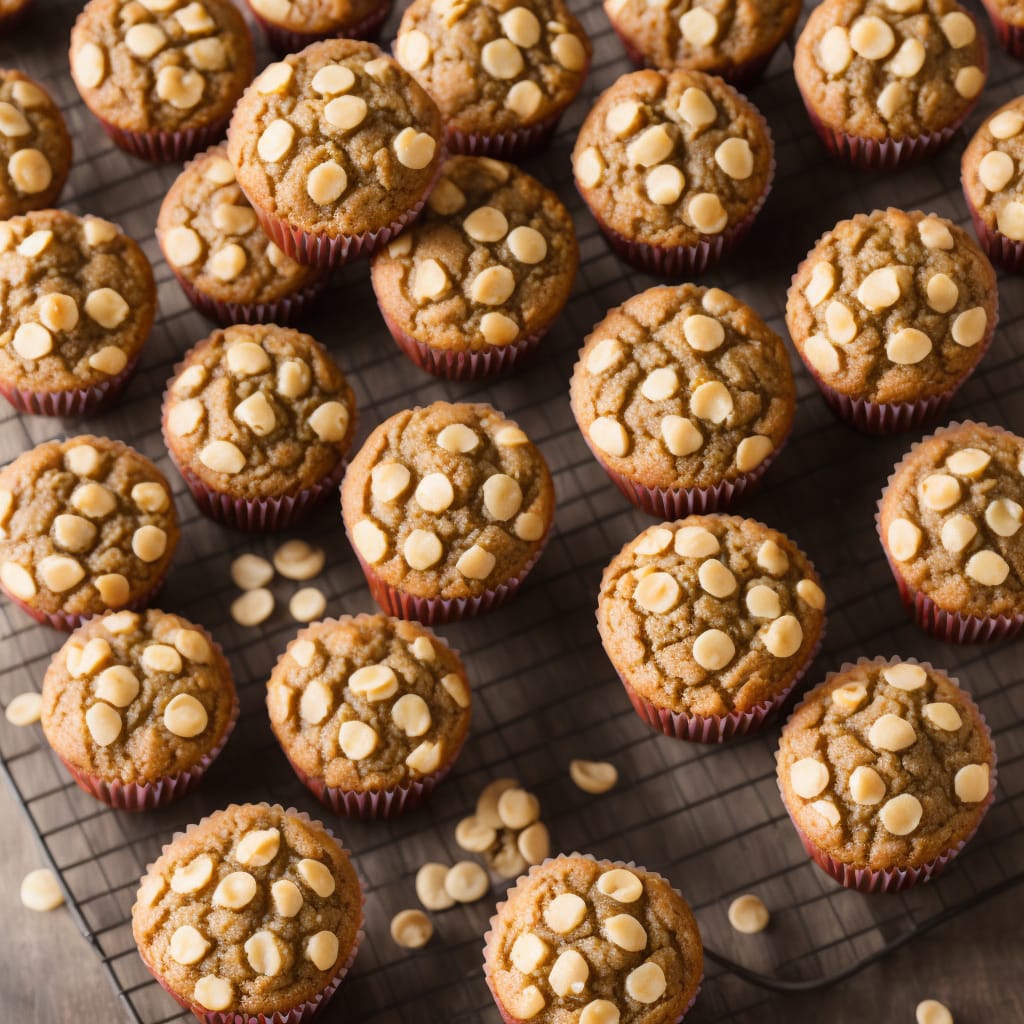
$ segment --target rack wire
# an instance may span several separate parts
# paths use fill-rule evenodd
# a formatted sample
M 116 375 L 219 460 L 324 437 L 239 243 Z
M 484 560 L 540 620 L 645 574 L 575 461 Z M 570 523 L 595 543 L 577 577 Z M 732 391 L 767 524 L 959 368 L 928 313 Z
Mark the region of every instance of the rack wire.
M 450 777 L 426 806 L 395 822 L 366 823 L 334 818 L 296 781 L 271 736 L 264 711 L 264 684 L 274 660 L 298 627 L 286 612 L 291 585 L 274 583 L 279 609 L 262 627 L 247 630 L 230 620 L 229 560 L 244 550 L 268 555 L 282 538 L 251 538 L 219 527 L 200 517 L 168 460 L 157 429 L 160 395 L 176 359 L 211 328 L 185 301 L 152 238 L 157 208 L 177 169 L 144 165 L 109 145 L 76 94 L 67 72 L 66 39 L 79 5 L 72 0 L 42 0 L 15 37 L 0 41 L 0 64 L 20 68 L 43 82 L 62 106 L 75 141 L 75 162 L 63 205 L 112 218 L 138 239 L 156 268 L 161 312 L 138 373 L 119 405 L 94 421 L 63 421 L 0 412 L 0 462 L 50 437 L 93 431 L 125 439 L 159 463 L 173 483 L 184 533 L 161 603 L 208 626 L 224 647 L 236 674 L 242 705 L 240 725 L 198 792 L 171 808 L 138 816 L 109 810 L 77 789 L 34 727 L 20 730 L 0 719 L 0 762 L 65 892 L 69 907 L 122 1000 L 126 1018 L 139 1024 L 187 1020 L 146 972 L 131 939 L 130 912 L 138 877 L 176 830 L 231 801 L 272 800 L 320 815 L 345 840 L 367 888 L 368 935 L 355 967 L 324 1017 L 371 1023 L 433 1020 L 498 1021 L 480 973 L 481 939 L 502 883 L 482 902 L 434 915 L 436 940 L 415 954 L 393 946 L 386 924 L 397 910 L 414 904 L 413 875 L 422 861 L 463 859 L 452 832 L 489 779 L 512 774 L 538 795 L 556 848 L 636 861 L 667 874 L 693 902 L 708 950 L 708 972 L 693 1023 L 731 1020 L 755 1010 L 776 991 L 813 988 L 841 979 L 966 908 L 1024 882 L 1024 688 L 1013 646 L 953 648 L 920 634 L 905 618 L 874 533 L 873 506 L 890 468 L 914 437 L 862 437 L 834 421 L 801 367 L 795 436 L 744 513 L 784 529 L 806 549 L 822 573 L 831 600 L 828 636 L 808 683 L 859 655 L 913 655 L 949 669 L 978 700 L 992 727 L 1000 759 L 998 798 L 977 836 L 943 878 L 899 896 L 867 896 L 841 889 L 807 860 L 781 806 L 773 774 L 777 724 L 759 736 L 709 748 L 657 736 L 635 716 L 598 642 L 593 616 L 600 571 L 612 554 L 649 521 L 618 495 L 583 445 L 568 408 L 567 384 L 578 346 L 606 309 L 652 283 L 613 257 L 573 190 L 568 157 L 579 123 L 600 90 L 630 68 L 597 2 L 578 12 L 596 44 L 588 87 L 569 113 L 550 151 L 527 165 L 567 201 L 580 239 L 581 267 L 573 298 L 529 368 L 507 381 L 461 385 L 438 382 L 411 366 L 392 345 L 374 305 L 365 265 L 347 267 L 308 330 L 327 344 L 353 381 L 361 413 L 360 437 L 400 408 L 441 398 L 489 401 L 520 422 L 550 460 L 559 502 L 556 532 L 519 601 L 492 616 L 441 630 L 465 656 L 475 695 L 472 737 Z M 729 264 L 706 277 L 750 303 L 781 333 L 787 278 L 818 235 L 843 216 L 885 205 L 928 209 L 966 224 L 957 171 L 963 133 L 937 161 L 895 176 L 860 175 L 830 163 L 811 133 L 790 74 L 791 48 L 786 45 L 751 95 L 771 123 L 779 163 L 775 190 L 748 241 Z M 1024 432 L 1024 328 L 1021 289 L 1002 279 L 1000 328 L 982 366 L 956 399 L 952 412 Z M 5 602 L 0 607 L 0 703 L 38 686 L 60 638 Z M 344 539 L 336 506 L 326 508 L 294 535 L 326 547 L 329 567 L 319 581 L 334 615 L 372 609 L 371 599 Z M 567 778 L 573 757 L 612 760 L 621 772 L 618 787 L 601 797 L 584 796 Z M 772 910 L 772 927 L 760 936 L 739 936 L 726 922 L 731 897 L 756 891 Z M 989 87 L 969 127 L 1024 86 L 1019 67 L 995 51 Z

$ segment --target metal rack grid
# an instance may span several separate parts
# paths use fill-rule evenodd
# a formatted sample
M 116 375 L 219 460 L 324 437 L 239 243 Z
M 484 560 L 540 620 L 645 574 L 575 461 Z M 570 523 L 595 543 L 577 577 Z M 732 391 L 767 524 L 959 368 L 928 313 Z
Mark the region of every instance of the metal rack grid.
M 556 533 L 519 601 L 492 616 L 441 630 L 464 655 L 475 691 L 473 736 L 451 776 L 426 806 L 396 822 L 364 823 L 332 818 L 294 778 L 272 739 L 263 710 L 263 684 L 277 654 L 297 628 L 285 611 L 292 586 L 275 582 L 279 610 L 260 629 L 243 629 L 229 620 L 229 560 L 241 551 L 271 552 L 280 539 L 248 538 L 200 518 L 162 448 L 158 427 L 159 395 L 177 357 L 210 328 L 183 298 L 152 237 L 157 207 L 176 170 L 145 165 L 112 148 L 82 105 L 66 72 L 66 39 L 79 5 L 72 0 L 42 0 L 15 37 L 0 41 L 0 65 L 18 67 L 42 81 L 62 105 L 75 141 L 75 163 L 63 205 L 113 218 L 142 243 L 155 267 L 162 311 L 136 377 L 117 407 L 89 423 L 26 417 L 0 410 L 0 462 L 49 437 L 91 430 L 128 440 L 160 464 L 174 485 L 184 534 L 161 604 L 206 624 L 223 644 L 235 671 L 243 708 L 239 728 L 197 794 L 163 811 L 136 816 L 110 810 L 76 789 L 35 728 L 17 730 L 0 718 L 2 766 L 67 894 L 71 911 L 101 959 L 130 1020 L 147 1024 L 186 1019 L 145 971 L 133 947 L 129 919 L 137 877 L 176 830 L 231 801 L 274 799 L 324 817 L 352 851 L 368 892 L 367 939 L 352 973 L 324 1017 L 375 1024 L 431 1019 L 498 1021 L 479 970 L 481 938 L 502 883 L 482 902 L 434 915 L 437 938 L 415 954 L 392 945 L 386 923 L 402 907 L 414 905 L 413 875 L 422 861 L 461 859 L 452 831 L 490 778 L 512 774 L 539 795 L 555 848 L 634 860 L 666 873 L 693 901 L 710 956 L 703 994 L 690 1018 L 695 1023 L 736 1019 L 763 1004 L 770 988 L 812 987 L 855 969 L 965 908 L 1024 880 L 1024 686 L 1013 646 L 954 648 L 925 637 L 906 620 L 873 531 L 873 504 L 892 464 L 914 437 L 863 438 L 834 421 L 801 368 L 795 437 L 744 512 L 788 531 L 818 564 L 830 596 L 829 634 L 809 681 L 862 654 L 911 654 L 950 669 L 978 699 L 993 728 L 1000 759 L 998 798 L 977 837 L 943 879 L 900 896 L 866 896 L 843 890 L 808 862 L 780 804 L 773 775 L 777 724 L 758 737 L 708 749 L 653 734 L 633 713 L 596 639 L 593 612 L 600 570 L 614 552 L 649 521 L 621 499 L 587 451 L 571 418 L 565 391 L 578 345 L 606 309 L 651 283 L 611 255 L 572 189 L 568 155 L 580 120 L 600 90 L 629 67 L 597 3 L 579 13 L 595 44 L 595 63 L 585 93 L 568 114 L 551 150 L 528 166 L 565 198 L 575 218 L 583 257 L 574 297 L 533 363 L 515 378 L 487 384 L 452 385 L 434 381 L 400 357 L 375 309 L 364 264 L 346 268 L 308 329 L 327 344 L 352 379 L 361 411 L 360 437 L 399 408 L 440 398 L 491 401 L 522 425 L 542 447 L 552 467 L 559 503 Z M 856 174 L 829 162 L 810 131 L 789 71 L 792 50 L 785 46 L 751 96 L 772 124 L 779 168 L 774 192 L 747 243 L 729 264 L 706 277 L 751 303 L 780 333 L 787 277 L 820 232 L 845 215 L 886 205 L 925 208 L 966 224 L 957 176 L 962 134 L 937 162 L 887 177 Z M 1001 328 L 979 372 L 964 386 L 951 411 L 1024 432 L 1024 370 L 1014 350 L 1024 343 L 1023 301 L 1017 281 L 1001 280 Z M 38 685 L 60 638 L 5 602 L 0 607 L 0 704 Z M 373 605 L 331 506 L 297 532 L 328 551 L 328 569 L 320 580 L 332 614 L 368 610 Z M 585 797 L 567 779 L 568 760 L 580 756 L 614 761 L 621 775 L 618 787 L 601 797 Z M 758 937 L 738 936 L 726 923 L 727 902 L 742 891 L 756 891 L 773 911 L 771 930 Z M 989 86 L 971 125 L 1024 86 L 1018 67 L 996 52 Z

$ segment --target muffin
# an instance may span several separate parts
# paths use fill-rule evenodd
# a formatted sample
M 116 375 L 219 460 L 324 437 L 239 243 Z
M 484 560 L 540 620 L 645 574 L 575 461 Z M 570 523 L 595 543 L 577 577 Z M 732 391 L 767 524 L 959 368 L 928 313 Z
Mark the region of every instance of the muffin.
M 167 262 L 191 302 L 207 316 L 225 326 L 240 323 L 273 323 L 285 325 L 297 320 L 326 288 L 328 276 L 318 269 L 297 263 L 267 237 L 235 179 L 234 168 L 226 157 L 225 145 L 208 149 L 184 167 L 162 202 L 155 233 Z
M 1024 57 L 1024 7 L 1014 0 L 981 0 L 990 21 L 999 46 L 1013 57 L 1019 59 Z
M 18 411 L 56 416 L 87 415 L 97 411 L 118 397 L 134 370 L 154 322 L 157 298 L 152 268 L 140 247 L 111 223 L 96 217 L 81 218 L 60 210 L 44 210 L 0 222 L 0 281 L 4 298 L 0 315 L 0 392 Z
M 83 101 L 115 143 L 137 157 L 152 161 L 177 162 L 218 141 L 223 135 L 233 107 L 254 74 L 254 56 L 251 36 L 242 16 L 230 0 L 161 0 L 157 3 L 123 5 L 120 0 L 88 0 L 71 32 L 70 64 L 72 77 Z
M 162 432 L 172 459 L 203 513 L 227 525 L 246 530 L 278 530 L 297 522 L 336 488 L 345 468 L 345 459 L 356 429 L 355 399 L 343 373 L 320 344 L 307 334 L 274 325 L 237 325 L 211 334 L 185 354 L 164 394 Z
M 408 73 L 371 43 L 334 39 L 314 44 L 267 67 L 246 91 L 234 113 L 229 131 L 229 153 L 238 181 L 270 238 L 287 254 L 305 263 L 329 266 L 372 252 L 418 216 L 442 164 L 441 119 L 436 106 Z
M 31 7 L 33 0 L 0 0 L 0 33 L 4 34 L 13 32 L 17 27 Z
M 314 1015 L 332 996 L 354 960 L 363 935 L 363 892 L 347 853 L 326 828 L 303 813 L 265 804 L 230 805 L 176 835 L 142 878 L 132 910 L 132 932 L 145 966 L 178 1003 L 208 1024 L 274 1019 L 296 1024 Z
M 267 685 L 267 704 L 272 728 L 296 774 L 311 791 L 337 814 L 374 818 L 392 817 L 419 804 L 447 774 L 462 748 L 470 723 L 470 690 L 462 662 L 446 643 L 423 626 L 377 614 L 322 621 L 301 630 L 277 662 Z
M 651 6 L 642 0 L 605 0 L 603 7 L 613 28 L 621 39 L 631 60 L 638 66 L 646 65 L 668 71 L 680 68 L 697 70 L 722 77 L 738 88 L 749 87 L 757 81 L 776 50 L 792 33 L 801 9 L 800 0 L 773 0 L 755 5 L 728 3 L 702 6 L 676 0 Z
M 697 997 L 703 973 L 703 948 L 697 923 L 686 901 L 662 876 L 633 864 L 598 859 L 573 853 L 546 860 L 518 879 L 497 908 L 485 938 L 484 977 L 506 1024 L 529 1020 L 542 1024 L 572 1020 L 584 1024 L 611 1024 L 620 1020 L 637 1024 L 675 1024 L 685 1016 Z
M 896 892 L 939 874 L 976 831 L 995 794 L 996 754 L 983 715 L 955 680 L 930 665 L 897 659 L 878 658 L 845 665 L 806 696 L 783 728 L 777 758 L 778 781 L 783 801 L 805 848 L 814 861 L 844 886 L 866 892 Z
M 1016 634 L 1024 624 L 1024 488 L 1024 440 L 1000 428 L 968 421 L 949 425 L 914 445 L 896 467 L 880 499 L 877 519 L 880 538 L 904 602 L 919 627 L 949 642 L 972 642 L 1005 638 Z
M 247 0 L 247 5 L 263 31 L 270 46 L 280 54 L 296 52 L 315 42 L 332 37 L 354 38 L 375 41 L 391 9 L 391 0 L 305 0 L 297 4 L 292 0 Z
M 874 434 L 906 430 L 942 412 L 984 355 L 996 327 L 998 295 L 994 270 L 968 233 L 936 215 L 890 209 L 854 216 L 824 234 L 798 268 L 788 293 L 786 320 L 794 345 L 834 413 L 857 428 Z
M 0 68 L 0 166 L 5 170 L 0 176 L 0 219 L 56 205 L 70 170 L 72 155 L 72 142 L 60 110 L 46 91 L 37 83 L 17 70 Z M 0 30 L 4 29 L 4 13 L 0 7 Z
M 773 147 L 767 124 L 756 108 L 720 79 L 695 71 L 662 72 L 647 70 L 622 76 L 601 95 L 580 129 L 572 156 L 576 186 L 611 245 L 623 259 L 644 271 L 673 277 L 703 271 L 719 262 L 749 230 L 770 189 L 774 171 Z
M 784 445 L 792 427 L 795 405 L 794 381 L 784 343 L 750 308 L 722 290 L 686 284 L 651 288 L 610 311 L 586 339 L 572 377 L 570 390 L 573 413 L 588 446 L 621 492 L 644 510 L 663 519 L 727 508 L 754 487 Z
M 376 601 L 385 612 L 431 624 L 469 617 L 499 606 L 515 594 L 543 550 L 553 521 L 555 499 L 550 473 L 543 456 L 519 427 L 488 405 L 438 403 L 402 412 L 387 419 L 372 432 L 353 461 L 341 488 L 344 525 Z
M 719 742 L 760 728 L 767 716 L 780 707 L 813 661 L 824 636 L 826 599 L 816 572 L 806 555 L 786 536 L 755 521 L 733 516 L 695 516 L 649 528 L 624 546 L 603 571 L 596 614 L 602 643 L 637 713 L 654 728 L 675 738 L 705 742 Z
M 954 0 L 825 0 L 812 10 L 795 47 L 794 68 L 797 84 L 815 130 L 832 154 L 844 162 L 866 169 L 889 169 L 905 166 L 933 154 L 949 140 L 974 107 L 986 82 L 987 48 L 972 15 Z
M 593 48 L 582 26 L 562 0 L 467 0 L 458 4 L 439 4 L 429 0 L 414 0 L 404 12 L 394 44 L 394 55 L 437 103 L 445 123 L 445 139 L 448 152 L 519 159 L 547 145 L 564 111 L 581 91 L 590 63 Z
M 121 611 L 93 618 L 74 632 L 51 660 L 43 682 L 42 728 L 49 744 L 83 790 L 114 807 L 132 811 L 161 807 L 191 792 L 224 746 L 238 716 L 238 703 L 228 661 L 206 631 L 178 615 L 152 609 L 144 612 Z
M 963 155 L 961 163 L 961 180 L 964 193 L 981 246 L 991 260 L 1009 272 L 1020 273 L 1024 268 L 1024 202 L 1020 186 L 1016 181 L 1019 166 L 1024 154 L 1024 97 L 1018 97 L 1005 104 L 987 118 L 972 138 Z
M 65 440 L 44 442 L 20 456 L 0 471 L 0 589 L 39 622 L 64 630 L 76 629 L 85 619 L 111 610 L 144 608 L 154 597 L 164 579 L 180 535 L 169 483 L 148 458 L 121 442 L 85 434 Z
M 472 379 L 511 370 L 539 342 L 568 301 L 578 264 L 578 251 L 572 219 L 558 197 L 529 175 L 508 164 L 481 157 L 457 157 L 446 162 L 421 219 L 373 257 L 372 282 L 383 317 L 397 343 L 418 366 L 436 375 L 454 379 Z

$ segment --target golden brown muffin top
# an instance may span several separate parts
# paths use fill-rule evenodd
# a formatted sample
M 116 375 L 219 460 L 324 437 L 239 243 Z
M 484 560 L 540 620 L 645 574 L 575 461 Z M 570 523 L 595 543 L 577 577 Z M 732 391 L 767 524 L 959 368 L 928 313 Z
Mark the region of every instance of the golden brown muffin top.
M 306 231 L 353 236 L 389 227 L 424 197 L 436 175 L 441 156 L 441 117 L 434 103 L 405 70 L 373 44 L 347 39 L 333 39 L 314 44 L 267 67 L 247 90 L 235 110 L 229 130 L 229 154 L 241 187 L 255 206 Z
M 319 35 L 336 34 L 341 30 L 355 28 L 386 0 L 252 0 L 252 9 L 262 19 L 273 25 L 301 34 Z
M 942 394 L 968 374 L 981 357 L 997 321 L 998 299 L 994 269 L 973 238 L 953 223 L 935 215 L 890 208 L 844 220 L 822 236 L 798 269 L 788 293 L 786 322 L 795 345 L 820 378 L 838 392 L 880 403 L 897 403 Z
M 283 1013 L 317 995 L 350 959 L 363 922 L 362 895 L 359 880 L 346 852 L 322 825 L 297 812 L 263 804 L 229 805 L 176 836 L 143 876 L 132 912 L 133 934 L 143 959 L 176 994 L 206 1009 L 249 1015 Z
M 826 0 L 813 9 L 796 44 L 794 69 L 802 94 L 825 125 L 865 138 L 880 139 L 916 136 L 939 130 L 962 119 L 981 93 L 986 78 L 987 46 L 973 18 L 956 0 Z
M 517 425 L 488 405 L 439 403 L 398 413 L 377 427 L 351 462 L 342 485 L 342 505 L 346 530 L 358 553 L 386 583 L 419 597 L 448 599 L 478 595 L 519 575 L 539 554 L 554 516 L 554 494 L 550 473 L 542 454 Z
M 81 218 L 61 210 L 37 211 L 0 223 L 0 379 L 41 393 L 92 387 L 119 375 L 137 355 L 148 338 L 156 314 L 156 290 L 151 266 L 138 244 L 109 222 L 93 216 Z
M 488 346 L 504 347 L 547 327 L 567 302 L 579 260 L 572 218 L 556 195 L 531 176 L 506 163 L 485 158 L 461 156 L 447 161 L 421 218 L 374 257 L 372 272 L 374 289 L 388 319 L 420 342 L 442 350 L 469 351 Z
M 604 224 L 629 239 L 656 246 L 692 246 L 737 225 L 760 206 L 773 176 L 773 147 L 767 125 L 756 108 L 725 82 L 697 71 L 662 72 L 647 70 L 624 75 L 602 93 L 581 127 L 573 153 L 574 178 L 584 198 Z
M 354 396 L 342 372 L 318 341 L 296 330 L 272 325 L 236 325 L 213 333 L 188 351 L 165 395 L 163 419 L 165 436 L 179 466 L 199 478 L 209 488 L 247 498 L 264 498 L 296 493 L 329 476 L 346 455 L 355 432 L 356 418 Z
M 783 444 L 791 429 L 795 398 L 793 377 L 784 343 L 752 309 L 720 289 L 689 285 L 652 287 L 615 308 L 593 329 L 582 350 L 571 381 L 571 401 L 576 420 L 588 441 L 613 470 L 650 488 L 707 487 L 752 471 Z
M 703 973 L 703 950 L 698 926 L 687 903 L 663 877 L 639 867 L 573 854 L 547 860 L 511 889 L 492 924 L 486 968 L 489 983 L 501 1005 L 516 1018 L 552 1024 L 618 1021 L 622 1024 L 671 1024 L 686 1010 L 695 995 Z
M 43 612 L 89 615 L 121 608 L 150 591 L 166 573 L 180 534 L 169 483 L 149 459 L 121 442 L 84 434 L 64 441 L 45 442 L 16 458 L 0 474 L 0 582 L 9 593 Z
M 488 135 L 542 122 L 560 114 L 581 90 L 593 48 L 581 24 L 560 0 L 416 0 L 405 10 L 393 48 L 397 59 L 422 85 L 438 105 L 447 125 L 464 133 Z
M 944 673 L 915 662 L 881 658 L 845 667 L 808 694 L 783 729 L 777 761 L 783 799 L 798 828 L 821 849 L 845 864 L 877 870 L 922 866 L 969 837 L 983 817 L 994 782 L 995 754 L 988 731 L 972 698 Z
M 603 573 L 596 616 L 603 645 L 616 670 L 633 689 L 656 706 L 697 716 L 718 716 L 749 709 L 784 692 L 807 666 L 824 629 L 826 599 L 816 572 L 805 555 L 788 537 L 751 519 L 722 515 L 694 515 L 675 522 L 649 527 L 617 553 Z
M 329 786 L 352 791 L 372 791 L 396 788 L 429 775 L 453 759 L 469 728 L 471 696 L 464 669 L 458 656 L 439 638 L 424 626 L 380 615 L 361 615 L 320 622 L 301 630 L 278 661 L 267 685 L 267 702 L 272 728 L 291 761 L 306 774 L 322 780 Z
M 1020 167 L 1024 154 L 1024 97 L 1017 97 L 1005 104 L 986 118 L 972 138 L 963 155 L 961 164 L 962 182 L 968 201 L 986 226 L 1016 242 L 1024 241 L 1024 199 L 1020 179 Z
M 118 128 L 135 132 L 179 131 L 206 126 L 227 118 L 254 71 L 252 40 L 244 20 L 231 0 L 89 0 L 72 28 L 70 56 L 71 75 L 90 111 Z
M 879 525 L 888 553 L 899 573 L 913 589 L 924 593 L 945 611 L 980 617 L 1024 614 L 1024 440 L 999 428 L 969 422 L 951 425 L 914 446 L 897 467 L 881 500 Z
M 144 612 L 121 611 L 94 618 L 74 632 L 54 656 L 44 677 L 42 724 L 48 742 L 62 758 L 87 773 L 109 781 L 149 782 L 193 768 L 223 740 L 236 704 L 230 666 L 205 630 L 177 615 L 151 609 Z

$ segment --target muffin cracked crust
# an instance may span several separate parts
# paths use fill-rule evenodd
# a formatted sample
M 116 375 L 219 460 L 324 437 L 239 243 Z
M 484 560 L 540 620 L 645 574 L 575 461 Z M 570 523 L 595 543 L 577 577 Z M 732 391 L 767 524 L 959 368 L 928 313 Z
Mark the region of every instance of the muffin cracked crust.
M 441 160 L 441 117 L 434 103 L 405 70 L 371 43 L 335 39 L 317 43 L 268 66 L 248 89 L 235 110 L 229 133 L 229 154 L 240 185 L 260 217 L 265 230 L 280 247 L 303 262 L 327 264 L 370 251 L 387 240 L 418 213 L 438 173 Z
M 987 621 L 1003 617 L 1005 626 L 998 636 L 1019 629 L 1024 620 L 1024 450 L 1024 440 L 999 428 L 970 422 L 951 425 L 916 444 L 898 465 L 879 504 L 879 531 L 905 601 L 916 608 L 919 623 L 931 629 L 945 614 Z
M 446 375 L 459 375 L 459 354 L 492 353 L 502 370 L 508 368 L 518 354 L 537 343 L 568 300 L 578 263 L 578 249 L 571 217 L 559 199 L 535 179 L 507 163 L 479 157 L 456 157 L 446 163 L 420 220 L 374 256 L 372 282 L 383 313 L 396 340 L 422 367 Z M 508 353 L 507 361 L 496 353 Z
M 687 903 L 662 876 L 637 866 L 572 854 L 547 860 L 517 882 L 492 918 L 485 951 L 485 977 L 505 1021 L 531 1020 L 545 1024 L 579 1020 L 580 1024 L 675 1024 L 695 1000 L 703 973 L 703 950 L 698 927 Z
M 456 3 L 449 0 L 415 0 L 404 12 L 394 47 L 396 57 L 434 99 L 444 117 L 449 151 L 516 158 L 546 143 L 563 112 L 581 90 L 590 62 L 592 46 L 582 26 L 562 0 L 472 0 Z
M 0 587 L 37 619 L 62 629 L 76 628 L 84 617 L 127 606 L 142 606 L 152 597 L 165 576 L 179 536 L 176 514 L 168 482 L 151 461 L 121 442 L 88 435 L 45 443 L 21 455 L 0 472 Z
M 431 787 L 453 762 L 469 732 L 471 694 L 460 658 L 440 639 L 422 626 L 381 615 L 361 615 L 320 622 L 301 630 L 278 661 L 267 685 L 267 702 L 272 728 L 290 761 L 313 791 L 339 812 L 361 802 L 357 797 L 390 794 L 406 809 L 415 803 L 406 792 L 414 782 Z
M 881 884 L 875 873 L 915 871 L 935 872 L 975 832 L 991 801 L 995 780 L 995 753 L 987 726 L 973 701 L 954 680 L 927 664 L 881 658 L 844 667 L 808 694 L 784 727 L 777 757 L 779 786 L 787 809 L 810 852 L 824 868 L 849 886 L 858 881 L 853 873 L 866 870 L 855 887 L 874 888 Z
M 826 600 L 813 565 L 788 537 L 753 520 L 732 516 L 696 516 L 646 529 L 611 560 L 602 577 L 597 612 L 598 627 L 605 650 L 640 712 L 654 727 L 681 726 L 680 722 L 657 721 L 642 711 L 634 698 L 655 709 L 698 720 L 713 719 L 724 729 L 729 716 L 760 710 L 761 718 L 788 693 L 806 669 L 820 643 L 824 629 Z
M 372 40 L 376 38 L 391 9 L 391 0 L 247 0 L 248 6 L 263 29 L 271 46 L 281 54 L 295 52 L 314 42 L 331 37 L 358 38 Z
M 60 210 L 44 210 L 13 218 L 0 225 L 0 387 L 15 407 L 24 411 L 66 415 L 92 412 L 117 395 L 126 382 L 149 335 L 156 312 L 156 290 L 151 266 L 139 246 L 111 223 L 96 217 L 80 218 Z
M 133 934 L 146 967 L 179 1002 L 196 1013 L 228 1011 L 246 1018 L 308 1013 L 327 1002 L 353 960 L 363 933 L 362 887 L 346 853 L 326 829 L 299 812 L 265 804 L 230 805 L 178 834 L 143 876 L 132 911 Z
M 72 156 L 72 141 L 60 110 L 46 91 L 29 77 L 14 69 L 2 69 L 0 73 L 0 165 L 4 170 L 0 177 L 0 218 L 4 219 L 36 209 L 42 209 L 56 205 L 70 169 Z M 4 13 L 0 7 L 0 21 Z
M 613 310 L 594 328 L 580 353 L 571 382 L 571 406 L 584 437 L 621 490 L 650 513 L 666 515 L 724 505 L 741 491 L 783 445 L 792 427 L 795 391 L 788 355 L 781 339 L 749 308 L 721 289 L 687 285 L 650 288 Z

